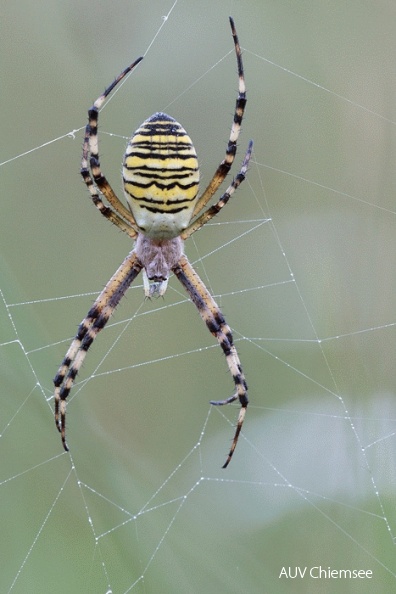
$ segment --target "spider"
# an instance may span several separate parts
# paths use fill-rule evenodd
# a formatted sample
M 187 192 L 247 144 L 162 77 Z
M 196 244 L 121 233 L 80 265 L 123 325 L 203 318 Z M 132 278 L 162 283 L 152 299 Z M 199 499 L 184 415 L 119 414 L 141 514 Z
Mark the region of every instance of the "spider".
M 81 323 L 54 379 L 55 423 L 60 433 L 64 450 L 69 451 L 66 439 L 66 400 L 91 344 L 107 322 L 134 279 L 142 271 L 145 297 L 164 296 L 171 271 L 184 287 L 210 332 L 217 340 L 223 351 L 235 385 L 235 393 L 225 400 L 211 401 L 212 405 L 225 405 L 238 399 L 241 406 L 231 447 L 223 467 L 227 467 L 235 450 L 248 405 L 247 386 L 231 332 L 218 306 L 184 254 L 183 242 L 219 213 L 246 176 L 254 142 L 250 141 L 240 170 L 223 195 L 212 206 L 204 209 L 227 175 L 233 163 L 246 102 L 245 83 L 241 51 L 233 19 L 229 17 L 237 61 L 239 85 L 232 127 L 225 155 L 205 190 L 198 197 L 199 172 L 196 152 L 191 140 L 180 124 L 165 113 L 155 113 L 143 123 L 129 140 L 123 162 L 123 182 L 128 209 L 118 198 L 101 170 L 98 149 L 98 118 L 100 109 L 113 88 L 144 58 L 140 57 L 124 70 L 94 103 L 88 112 L 88 123 L 85 130 L 81 167 L 81 174 L 94 204 L 103 216 L 128 235 L 136 243 L 98 297 Z

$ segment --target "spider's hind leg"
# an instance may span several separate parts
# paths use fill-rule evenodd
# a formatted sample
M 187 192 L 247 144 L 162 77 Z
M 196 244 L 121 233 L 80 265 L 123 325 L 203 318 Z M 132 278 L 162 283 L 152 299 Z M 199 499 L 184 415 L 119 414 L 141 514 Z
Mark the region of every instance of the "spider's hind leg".
M 244 403 L 241 407 L 238 417 L 235 434 L 233 440 L 230 450 L 225 463 L 221 468 L 226 468 L 231 460 L 238 441 L 239 435 L 241 431 L 245 416 L 248 403 L 247 394 L 243 399 Z M 219 401 L 209 401 L 213 405 L 222 405 L 229 404 L 233 402 L 239 397 L 236 393 L 227 399 Z M 247 387 L 245 383 L 246 389 Z
M 247 385 L 237 352 L 236 348 L 233 343 L 232 333 L 216 303 L 203 283 L 188 261 L 184 254 L 180 259 L 179 263 L 173 268 L 173 271 L 186 290 L 199 312 L 201 317 L 206 324 L 210 332 L 215 336 L 223 351 L 235 385 L 235 393 L 227 399 L 219 401 L 212 401 L 211 404 L 218 405 L 228 404 L 239 398 L 241 406 L 236 429 L 230 450 L 223 468 L 227 467 L 234 453 L 243 424 L 249 400 L 247 394 Z
M 123 296 L 143 267 L 133 249 L 112 277 L 94 303 L 86 316 L 79 326 L 78 331 L 68 350 L 54 379 L 55 393 L 55 423 L 61 434 L 62 443 L 65 450 L 69 449 L 66 442 L 66 400 L 85 358 L 89 348 L 99 332 L 103 329 Z

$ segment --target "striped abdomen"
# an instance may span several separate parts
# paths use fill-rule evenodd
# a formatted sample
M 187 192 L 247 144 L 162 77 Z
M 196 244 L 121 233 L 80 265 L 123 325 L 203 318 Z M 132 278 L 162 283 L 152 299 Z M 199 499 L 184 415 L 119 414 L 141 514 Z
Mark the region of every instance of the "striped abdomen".
M 139 230 L 148 237 L 159 240 L 178 236 L 188 225 L 191 219 L 197 196 L 199 179 L 198 161 L 192 141 L 180 124 L 164 113 L 156 113 L 142 124 L 129 141 L 124 158 L 123 169 L 124 190 Z

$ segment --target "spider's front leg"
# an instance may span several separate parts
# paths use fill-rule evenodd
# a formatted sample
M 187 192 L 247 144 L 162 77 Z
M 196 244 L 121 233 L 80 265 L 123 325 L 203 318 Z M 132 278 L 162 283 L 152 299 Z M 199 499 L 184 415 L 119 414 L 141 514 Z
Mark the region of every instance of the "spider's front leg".
M 124 294 L 143 267 L 133 249 L 105 287 L 92 306 L 87 315 L 79 326 L 78 331 L 65 356 L 54 380 L 55 392 L 55 424 L 60 432 L 64 449 L 68 451 L 66 440 L 66 400 L 89 348 L 99 332 L 103 329 Z
M 224 405 L 232 402 L 239 398 L 241 406 L 238 418 L 236 429 L 230 450 L 223 468 L 227 467 L 234 453 L 243 424 L 248 404 L 247 385 L 237 352 L 233 343 L 233 339 L 231 331 L 223 316 L 221 311 L 205 286 L 189 262 L 186 256 L 182 255 L 177 265 L 172 270 L 184 287 L 198 310 L 203 320 L 206 324 L 209 330 L 217 339 L 225 355 L 228 366 L 233 378 L 235 386 L 235 393 L 230 397 L 224 400 L 216 401 L 211 401 L 211 404 L 218 405 Z

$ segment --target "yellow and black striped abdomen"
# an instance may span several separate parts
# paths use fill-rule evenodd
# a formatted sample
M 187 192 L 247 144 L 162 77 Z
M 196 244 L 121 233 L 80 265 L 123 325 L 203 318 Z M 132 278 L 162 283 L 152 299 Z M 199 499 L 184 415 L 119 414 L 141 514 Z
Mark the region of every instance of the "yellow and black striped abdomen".
M 149 237 L 160 240 L 178 236 L 188 225 L 191 219 L 198 192 L 199 174 L 197 157 L 195 149 L 190 138 L 180 124 L 164 113 L 156 113 L 144 122 L 130 139 L 124 158 L 123 169 L 124 190 L 139 230 Z

